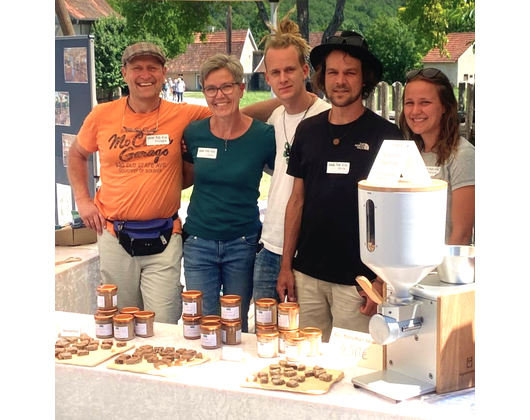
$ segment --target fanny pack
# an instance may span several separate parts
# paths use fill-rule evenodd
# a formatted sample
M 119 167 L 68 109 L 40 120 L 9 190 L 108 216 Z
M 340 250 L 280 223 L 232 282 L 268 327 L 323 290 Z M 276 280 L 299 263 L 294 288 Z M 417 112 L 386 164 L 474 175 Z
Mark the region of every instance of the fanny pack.
M 112 221 L 115 233 L 119 242 L 129 255 L 133 256 L 140 256 L 153 255 L 161 253 L 165 250 L 170 241 L 173 229 L 173 222 L 178 217 L 178 213 L 169 218 L 155 219 L 143 221 Z

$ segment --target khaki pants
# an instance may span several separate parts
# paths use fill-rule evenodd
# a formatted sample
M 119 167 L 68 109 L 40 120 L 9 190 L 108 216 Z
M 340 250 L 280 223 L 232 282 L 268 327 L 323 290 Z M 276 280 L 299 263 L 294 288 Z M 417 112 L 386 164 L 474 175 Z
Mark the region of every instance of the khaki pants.
M 323 331 L 322 342 L 329 342 L 330 335 L 333 327 L 368 333 L 368 326 L 370 318 L 362 314 L 359 310 L 364 303 L 364 299 L 359 294 L 356 286 L 351 286 L 332 283 L 316 279 L 293 269 L 295 280 L 295 290 L 300 309 L 299 323 L 301 328 L 310 327 L 317 327 Z
M 173 234 L 167 247 L 162 253 L 148 256 L 139 256 L 131 257 L 118 242 L 117 238 L 104 229 L 102 235 L 98 236 L 98 244 L 102 282 L 118 285 L 118 308 L 130 306 L 155 312 L 155 321 L 159 322 L 176 324 L 182 315 L 182 306 L 181 295 L 183 288 L 180 281 L 181 273 L 182 245 L 182 238 L 180 234 Z

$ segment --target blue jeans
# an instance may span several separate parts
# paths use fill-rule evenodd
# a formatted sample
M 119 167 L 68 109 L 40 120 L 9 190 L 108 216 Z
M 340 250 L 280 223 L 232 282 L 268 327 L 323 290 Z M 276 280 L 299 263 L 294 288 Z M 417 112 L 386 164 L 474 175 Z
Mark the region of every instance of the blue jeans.
M 203 315 L 220 315 L 220 308 L 219 299 L 221 294 L 226 295 L 232 294 L 241 296 L 241 309 L 242 331 L 248 333 L 248 315 L 250 303 L 252 296 L 254 263 L 258 247 L 259 235 L 258 232 L 229 241 L 207 240 L 191 235 L 185 240 L 183 253 L 184 259 L 184 275 L 187 290 L 200 290 L 203 294 Z
M 276 299 L 279 303 L 279 296 L 276 290 L 277 281 L 281 265 L 282 255 L 276 254 L 264 248 L 256 255 L 254 267 L 254 273 L 253 277 L 254 287 L 254 301 L 263 298 L 271 298 Z

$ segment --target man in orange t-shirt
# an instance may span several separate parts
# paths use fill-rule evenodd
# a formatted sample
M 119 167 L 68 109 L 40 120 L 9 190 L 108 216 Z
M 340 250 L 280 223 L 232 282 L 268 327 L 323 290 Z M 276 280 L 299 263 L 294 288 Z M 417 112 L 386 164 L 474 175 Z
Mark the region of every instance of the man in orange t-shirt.
M 168 102 L 159 97 L 166 73 L 166 59 L 161 49 L 152 43 L 140 42 L 126 48 L 122 58 L 122 73 L 130 92 L 128 97 L 96 106 L 86 118 L 69 152 L 68 173 L 75 197 L 79 213 L 86 226 L 98 232 L 98 244 L 102 282 L 118 285 L 118 303 L 119 307 L 132 306 L 154 311 L 158 322 L 177 323 L 182 313 L 181 293 L 183 288 L 180 279 L 182 248 L 181 227 L 177 220 L 174 224 L 173 233 L 164 252 L 153 255 L 131 257 L 119 243 L 110 220 L 128 221 L 142 221 L 175 216 L 179 208 L 182 185 L 182 163 L 181 140 L 183 131 L 189 123 L 211 115 L 211 111 L 204 106 Z M 94 198 L 89 197 L 87 166 L 89 155 L 99 152 L 101 185 Z

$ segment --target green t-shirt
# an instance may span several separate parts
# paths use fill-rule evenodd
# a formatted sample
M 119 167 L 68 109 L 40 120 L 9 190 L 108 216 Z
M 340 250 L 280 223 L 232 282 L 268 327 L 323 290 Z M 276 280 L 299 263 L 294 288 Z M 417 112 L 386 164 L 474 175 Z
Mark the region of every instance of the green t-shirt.
M 184 229 L 188 234 L 211 240 L 230 240 L 256 232 L 261 225 L 257 201 L 260 195 L 259 186 L 265 164 L 273 170 L 276 150 L 274 128 L 254 119 L 248 131 L 238 138 L 226 141 L 213 135 L 210 130 L 210 118 L 190 123 L 183 133 L 187 149 L 183 157 L 186 161 L 194 164 L 194 185 Z

